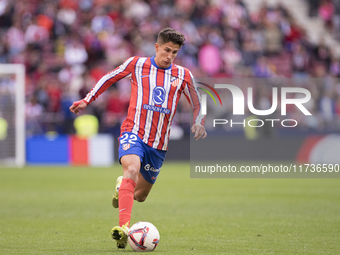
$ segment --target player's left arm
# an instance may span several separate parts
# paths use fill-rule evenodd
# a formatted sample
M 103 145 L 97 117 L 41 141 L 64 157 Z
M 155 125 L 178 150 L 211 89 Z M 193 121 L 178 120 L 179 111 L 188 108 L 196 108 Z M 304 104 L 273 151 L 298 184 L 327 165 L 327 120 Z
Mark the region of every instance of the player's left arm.
M 207 134 L 207 133 L 204 126 L 200 124 L 194 124 L 191 129 L 192 133 L 194 133 L 194 138 L 197 140 L 201 138 L 203 139 L 206 138 Z
M 198 91 L 198 89 L 194 78 L 190 71 L 189 70 L 190 78 L 190 82 L 187 82 L 186 87 L 183 92 L 191 105 L 193 109 L 193 118 L 194 120 L 193 125 L 190 132 L 194 133 L 194 138 L 197 140 L 201 138 L 204 139 L 207 135 L 204 125 L 205 120 L 205 116 L 201 114 L 201 97 Z

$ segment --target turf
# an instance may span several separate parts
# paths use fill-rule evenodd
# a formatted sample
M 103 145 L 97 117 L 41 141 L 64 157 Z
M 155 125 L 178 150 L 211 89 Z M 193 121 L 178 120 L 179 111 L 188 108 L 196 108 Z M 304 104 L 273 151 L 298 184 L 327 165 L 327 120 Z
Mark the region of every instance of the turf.
M 189 164 L 165 163 L 157 182 L 145 203 L 135 203 L 132 221 L 150 221 L 156 225 L 161 235 L 160 244 L 154 252 L 161 254 L 340 254 L 340 179 L 190 179 Z M 118 251 L 115 246 L 115 242 L 110 239 L 110 230 L 118 221 L 118 212 L 111 207 L 111 198 L 116 177 L 121 174 L 121 168 L 117 165 L 111 168 L 53 167 L 27 167 L 22 169 L 0 168 L 0 254 L 108 254 L 133 252 L 130 247 L 123 251 Z

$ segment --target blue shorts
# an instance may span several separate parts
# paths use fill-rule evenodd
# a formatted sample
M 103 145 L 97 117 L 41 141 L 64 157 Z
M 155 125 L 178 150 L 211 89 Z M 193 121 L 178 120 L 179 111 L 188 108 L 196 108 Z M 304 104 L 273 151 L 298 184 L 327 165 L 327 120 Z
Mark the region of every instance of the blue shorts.
M 122 156 L 132 154 L 139 156 L 141 161 L 141 166 L 140 171 L 145 180 L 150 183 L 154 184 L 158 175 L 160 171 L 166 155 L 166 151 L 155 149 L 144 143 L 141 138 L 131 132 L 124 132 L 120 138 L 119 136 L 119 163 Z

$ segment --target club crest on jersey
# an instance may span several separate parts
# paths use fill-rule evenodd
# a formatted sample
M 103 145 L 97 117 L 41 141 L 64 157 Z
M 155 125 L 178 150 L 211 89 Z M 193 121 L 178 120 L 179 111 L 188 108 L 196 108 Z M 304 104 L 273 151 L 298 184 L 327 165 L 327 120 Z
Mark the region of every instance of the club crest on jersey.
M 130 143 L 125 143 L 127 144 L 123 144 L 122 147 L 123 150 L 128 150 L 130 147 Z
M 170 79 L 171 85 L 175 87 L 177 87 L 180 83 L 181 80 L 177 77 L 175 76 L 171 76 Z

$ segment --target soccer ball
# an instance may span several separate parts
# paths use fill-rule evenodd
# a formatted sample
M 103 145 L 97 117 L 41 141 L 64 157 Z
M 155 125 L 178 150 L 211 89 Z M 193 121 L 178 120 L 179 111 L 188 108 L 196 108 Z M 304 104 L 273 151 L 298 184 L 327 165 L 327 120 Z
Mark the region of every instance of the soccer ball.
M 159 233 L 157 229 L 152 223 L 146 222 L 141 221 L 134 224 L 130 229 L 128 233 L 128 240 L 129 244 L 135 252 L 136 251 L 153 251 L 157 246 L 159 242 L 160 237 Z

